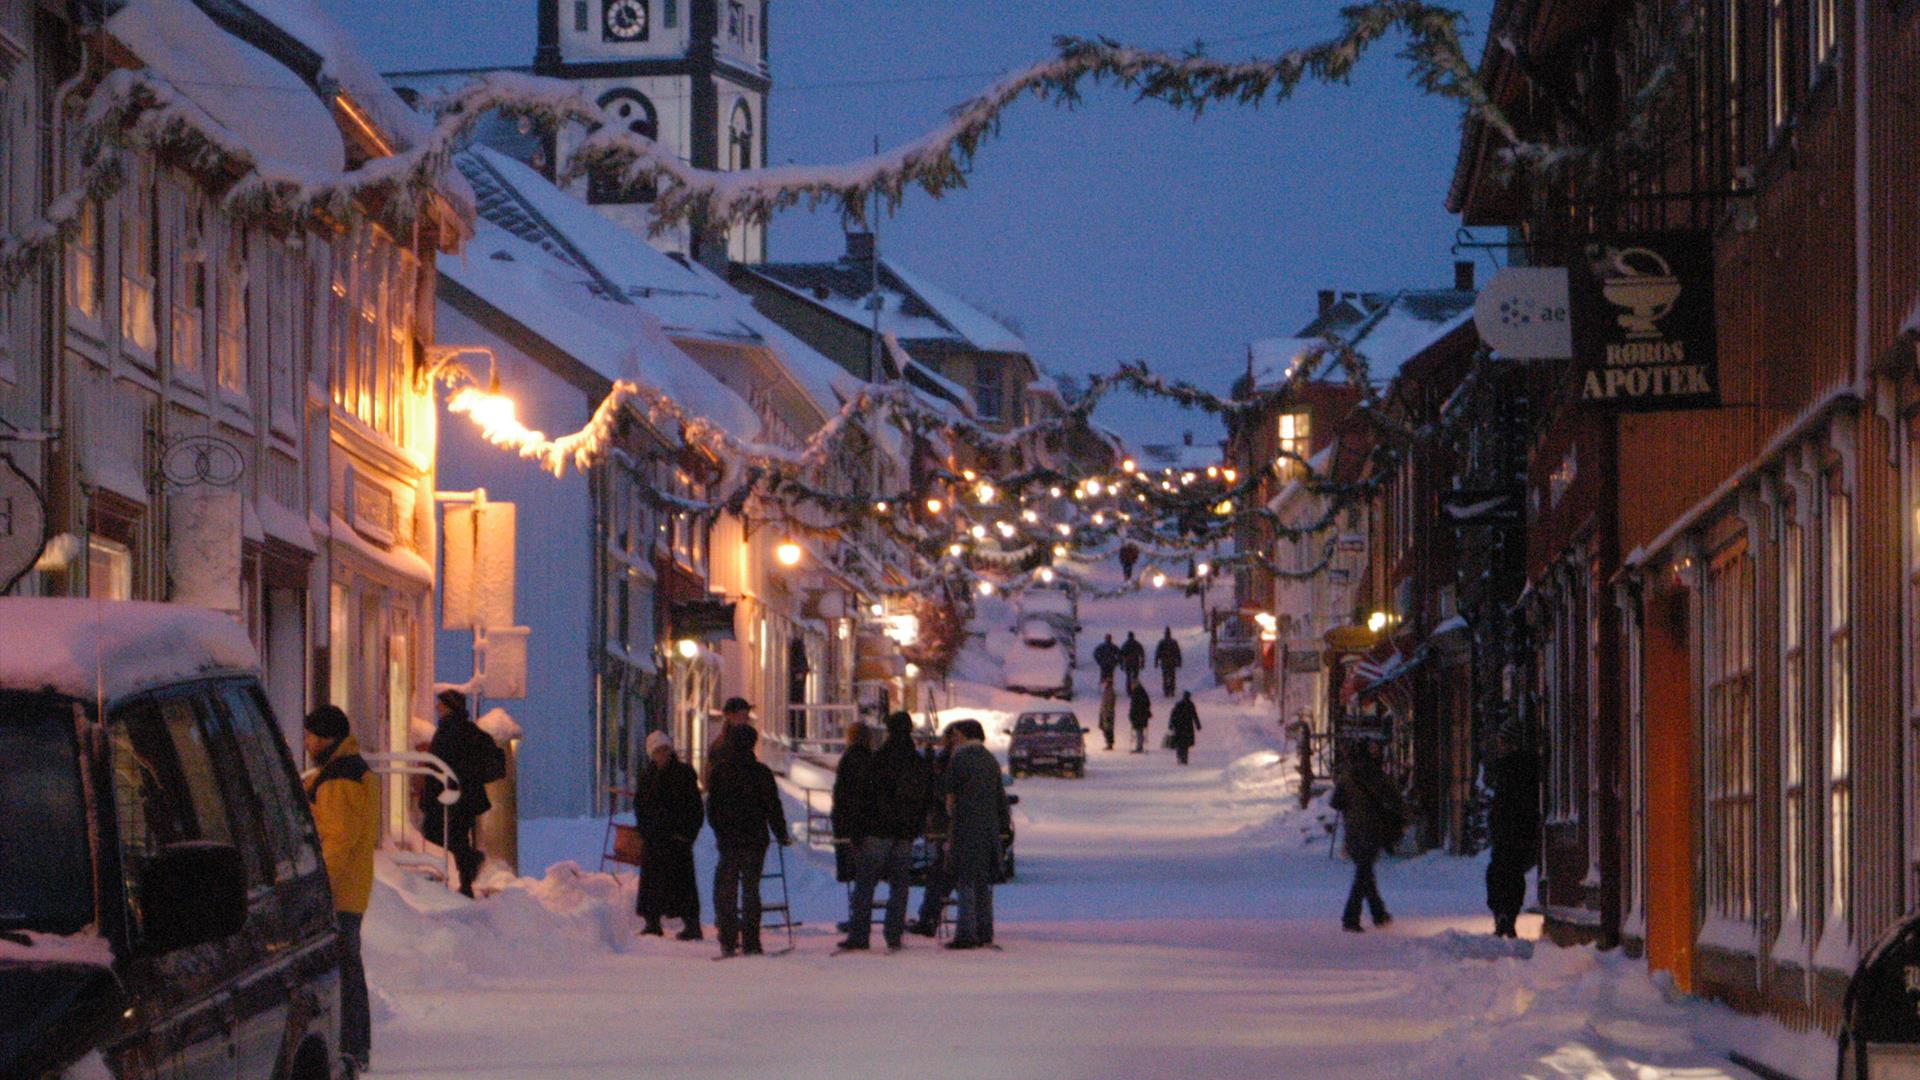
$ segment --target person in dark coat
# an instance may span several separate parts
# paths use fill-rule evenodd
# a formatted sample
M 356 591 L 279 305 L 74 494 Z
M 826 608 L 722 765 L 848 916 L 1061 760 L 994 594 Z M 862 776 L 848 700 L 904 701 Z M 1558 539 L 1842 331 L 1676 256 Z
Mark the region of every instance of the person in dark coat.
M 1171 632 L 1171 628 L 1167 627 L 1163 637 L 1156 646 L 1153 659 L 1155 666 L 1159 668 L 1163 677 L 1163 695 L 1171 700 L 1175 692 L 1177 681 L 1177 673 L 1183 663 L 1181 651 Z
M 1357 933 L 1363 930 L 1360 919 L 1363 902 L 1369 908 L 1375 927 L 1387 927 L 1392 920 L 1378 891 L 1374 865 L 1381 851 L 1397 843 L 1404 824 L 1404 811 L 1398 791 L 1381 766 L 1370 743 L 1350 742 L 1336 777 L 1331 807 L 1345 816 L 1345 848 L 1354 866 L 1354 875 L 1343 917 L 1343 929 Z
M 959 741 L 957 725 L 950 725 L 943 734 L 941 745 L 929 762 L 935 795 L 929 802 L 926 833 L 929 862 L 927 867 L 922 900 L 916 921 L 907 928 L 913 933 L 930 938 L 937 936 L 946 903 L 955 887 L 946 856 L 950 826 L 943 795 L 946 772 L 953 751 Z
M 675 917 L 684 920 L 679 940 L 694 941 L 703 939 L 693 845 L 705 822 L 697 775 L 691 767 L 679 759 L 667 733 L 654 730 L 645 741 L 651 765 L 641 779 L 634 797 L 635 822 L 643 840 L 636 912 L 645 922 L 642 934 L 663 935 L 662 917 Z
M 950 949 L 972 949 L 994 944 L 992 885 L 1003 860 L 1003 839 L 1011 830 L 1010 809 L 998 761 L 984 745 L 985 732 L 977 720 L 956 721 L 960 740 L 951 757 L 943 783 L 951 836 L 947 856 L 959 901 L 955 937 L 946 947 Z
M 1112 684 L 1115 669 L 1119 666 L 1121 658 L 1119 647 L 1114 643 L 1112 634 L 1108 633 L 1100 644 L 1095 647 L 1092 657 L 1098 669 L 1101 681 L 1105 684 Z
M 727 699 L 722 708 L 721 727 L 710 742 L 701 770 L 701 780 L 704 787 L 708 784 L 714 762 L 725 753 L 729 731 L 738 726 L 752 726 L 751 713 L 753 706 L 743 698 L 737 696 Z
M 1132 682 L 1130 691 L 1129 718 L 1134 737 L 1133 753 L 1146 753 L 1146 732 L 1151 719 L 1151 702 L 1148 693 L 1140 683 Z
M 1133 632 L 1129 631 L 1126 639 L 1120 648 L 1121 665 L 1126 675 L 1129 688 L 1137 685 L 1146 661 L 1144 645 L 1137 639 Z
M 456 779 L 460 798 L 443 816 L 439 798 L 444 786 L 433 776 L 426 777 L 419 803 L 424 838 L 447 849 L 456 863 L 461 894 L 473 897 L 473 883 L 486 858 L 475 842 L 476 820 L 492 806 L 484 786 L 505 776 L 504 754 L 493 740 L 471 720 L 465 694 L 449 688 L 436 697 L 439 723 L 428 750 L 446 764 Z
M 1486 873 L 1487 903 L 1495 918 L 1495 936 L 1517 938 L 1517 919 L 1525 903 L 1526 873 L 1537 864 L 1540 838 L 1539 771 L 1536 756 L 1522 745 L 1517 732 L 1502 730 L 1498 743 L 1498 756 L 1488 765 L 1488 781 L 1493 793 L 1489 809 L 1490 860 Z
M 1132 541 L 1126 541 L 1120 547 L 1118 553 L 1123 579 L 1131 580 L 1140 552 L 1138 545 Z
M 887 736 L 874 756 L 867 780 L 872 829 L 861 843 L 856 880 L 852 891 L 848 935 L 839 946 L 845 950 L 869 949 L 874 895 L 882 880 L 888 885 L 888 897 L 883 934 L 889 953 L 901 949 L 910 894 L 913 841 L 924 833 L 928 803 L 933 795 L 931 769 L 914 748 L 912 718 L 904 711 L 895 711 L 886 717 Z
M 1187 691 L 1171 711 L 1169 719 L 1169 731 L 1171 747 L 1176 751 L 1178 763 L 1182 765 L 1188 764 L 1189 752 L 1195 741 L 1195 736 L 1202 726 L 1197 714 L 1197 710 L 1192 701 L 1191 691 Z
M 868 782 L 872 759 L 871 728 L 862 721 L 849 724 L 845 734 L 847 745 L 837 764 L 832 794 L 832 822 L 837 882 L 850 883 L 855 880 L 860 844 L 871 832 Z
M 1116 690 L 1112 679 L 1108 678 L 1102 681 L 1098 720 L 1098 726 L 1104 738 L 1106 750 L 1110 751 L 1114 749 L 1116 722 Z
M 783 846 L 790 844 L 787 824 L 772 771 L 754 756 L 758 735 L 754 727 L 742 725 L 728 729 L 724 750 L 712 764 L 707 805 L 708 822 L 714 830 L 719 856 L 714 872 L 713 895 L 722 957 L 761 954 L 761 879 L 769 839 Z

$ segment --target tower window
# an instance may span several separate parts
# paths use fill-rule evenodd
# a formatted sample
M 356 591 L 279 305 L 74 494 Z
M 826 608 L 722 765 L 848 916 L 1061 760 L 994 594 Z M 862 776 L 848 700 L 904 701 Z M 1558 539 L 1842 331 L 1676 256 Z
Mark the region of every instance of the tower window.
M 628 131 L 651 140 L 658 139 L 657 112 L 647 96 L 629 88 L 616 88 L 601 96 L 597 103 L 615 123 L 624 125 Z M 648 181 L 625 186 L 612 177 L 603 178 L 598 172 L 589 178 L 588 202 L 595 204 L 612 204 L 650 202 L 656 197 L 653 185 Z
M 677 0 L 663 0 L 662 6 L 663 24 L 665 28 L 670 29 L 676 28 L 678 20 L 678 5 Z
M 586 34 L 589 28 L 589 14 L 587 0 L 576 0 L 573 6 L 574 16 L 574 32 Z
M 745 100 L 737 100 L 731 113 L 728 136 L 729 146 L 729 167 L 733 170 L 744 170 L 752 168 L 753 121 L 750 110 Z
M 730 40 L 737 42 L 742 40 L 744 13 L 744 4 L 738 0 L 729 0 L 727 34 Z

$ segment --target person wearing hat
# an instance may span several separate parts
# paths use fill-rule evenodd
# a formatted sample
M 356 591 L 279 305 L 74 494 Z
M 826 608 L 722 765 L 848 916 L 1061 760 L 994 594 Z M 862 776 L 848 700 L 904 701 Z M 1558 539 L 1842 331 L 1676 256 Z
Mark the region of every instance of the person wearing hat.
M 727 748 L 713 763 L 707 801 L 707 819 L 715 835 L 718 858 L 714 871 L 713 894 L 717 930 L 724 957 L 761 954 L 761 880 L 768 843 L 790 844 L 789 830 L 772 770 L 755 758 L 756 729 L 741 723 L 727 729 Z
M 494 741 L 471 720 L 465 694 L 452 688 L 439 692 L 436 701 L 439 723 L 428 750 L 446 764 L 456 780 L 460 798 L 444 812 L 438 799 L 444 787 L 435 776 L 426 778 L 419 805 L 422 815 L 421 832 L 427 840 L 445 847 L 454 858 L 459 878 L 459 892 L 472 898 L 474 882 L 486 856 L 475 844 L 475 828 L 479 817 L 492 807 L 484 785 L 505 777 L 505 757 Z
M 313 768 L 303 779 L 334 901 L 340 953 L 341 1056 L 349 1061 L 354 1074 L 366 1070 L 370 1055 L 370 1005 L 361 954 L 361 924 L 368 905 L 373 877 L 373 855 L 379 832 L 379 795 L 377 783 L 363 759 L 344 711 L 331 704 L 314 709 L 304 720 L 304 748 Z
M 646 750 L 652 766 L 642 775 L 634 797 L 635 822 L 643 839 L 636 912 L 645 922 L 642 934 L 663 936 L 662 917 L 678 917 L 685 923 L 678 940 L 693 941 L 702 940 L 700 904 L 692 845 L 704 825 L 704 811 L 697 778 L 692 768 L 679 759 L 666 732 L 655 730 L 646 737 Z
M 750 714 L 753 707 L 744 697 L 735 696 L 727 699 L 722 708 L 722 726 L 708 746 L 707 755 L 701 769 L 701 779 L 704 787 L 710 781 L 714 765 L 727 751 L 729 730 L 739 726 L 751 726 Z

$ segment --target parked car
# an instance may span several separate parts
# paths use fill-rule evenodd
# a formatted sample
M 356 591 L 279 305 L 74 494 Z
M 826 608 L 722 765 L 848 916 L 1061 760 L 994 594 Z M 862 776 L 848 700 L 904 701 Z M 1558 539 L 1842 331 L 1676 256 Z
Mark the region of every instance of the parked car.
M 1066 582 L 1057 581 L 1050 583 L 1033 585 L 1021 594 L 1016 622 L 1016 631 L 1030 619 L 1043 619 L 1051 625 L 1058 639 L 1066 650 L 1070 668 L 1077 665 L 1077 636 L 1079 629 L 1077 595 Z
M 225 615 L 177 604 L 0 598 L 0 1077 L 98 1075 L 328 1080 L 337 1075 L 338 965 L 332 901 L 304 791 L 255 673 L 255 655 L 243 627 Z
M 1008 689 L 1040 696 L 1071 700 L 1073 688 L 1070 652 L 1051 623 L 1042 618 L 1027 618 L 1018 625 L 1018 637 L 1003 661 L 1004 684 Z
M 1062 711 L 1022 712 L 1008 732 L 1011 737 L 1008 753 L 1008 768 L 1013 777 L 1038 772 L 1055 772 L 1064 776 L 1083 777 L 1086 754 L 1083 728 L 1074 712 Z

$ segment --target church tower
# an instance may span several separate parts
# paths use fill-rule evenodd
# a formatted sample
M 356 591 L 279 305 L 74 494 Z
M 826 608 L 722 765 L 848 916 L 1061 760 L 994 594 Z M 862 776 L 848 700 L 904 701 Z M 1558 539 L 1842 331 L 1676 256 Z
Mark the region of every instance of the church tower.
M 694 167 L 718 171 L 761 167 L 766 160 L 766 100 L 769 90 L 766 0 L 538 0 L 538 42 L 534 60 L 535 74 L 572 80 L 611 115 Z M 647 206 L 653 194 L 647 184 L 622 190 L 616 185 L 578 180 L 568 188 L 623 225 L 647 236 L 651 221 Z M 765 225 L 743 224 L 732 227 L 724 239 L 726 256 L 734 262 L 757 263 L 766 260 Z M 682 227 L 651 239 L 657 246 L 707 259 L 717 256 Z M 577 129 L 557 134 L 552 160 L 560 159 L 583 134 Z

